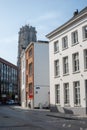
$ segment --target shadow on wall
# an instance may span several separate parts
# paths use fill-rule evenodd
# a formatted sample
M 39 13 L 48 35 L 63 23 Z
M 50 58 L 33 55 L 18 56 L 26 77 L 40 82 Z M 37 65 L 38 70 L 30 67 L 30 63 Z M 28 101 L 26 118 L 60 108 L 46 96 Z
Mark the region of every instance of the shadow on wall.
M 74 114 L 72 110 L 71 109 L 67 107 L 68 108 L 61 107 L 56 105 L 50 104 L 50 111 L 52 112 L 56 112 L 68 114 Z
M 69 114 L 74 114 L 72 110 L 66 108 L 62 108 L 64 109 L 64 113 Z

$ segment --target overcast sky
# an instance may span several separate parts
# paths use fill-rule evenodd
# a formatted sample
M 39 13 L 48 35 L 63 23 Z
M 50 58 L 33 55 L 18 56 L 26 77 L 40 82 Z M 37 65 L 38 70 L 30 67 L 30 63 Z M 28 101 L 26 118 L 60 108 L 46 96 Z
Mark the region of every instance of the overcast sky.
M 17 61 L 18 43 L 18 33 L 21 27 L 27 24 L 36 28 L 37 34 L 37 39 L 40 40 L 48 40 L 45 36 L 52 31 L 58 27 L 63 24 L 73 16 L 73 12 L 77 9 L 80 11 L 81 10 L 87 6 L 87 0 L 0 0 L 0 57 L 16 65 Z

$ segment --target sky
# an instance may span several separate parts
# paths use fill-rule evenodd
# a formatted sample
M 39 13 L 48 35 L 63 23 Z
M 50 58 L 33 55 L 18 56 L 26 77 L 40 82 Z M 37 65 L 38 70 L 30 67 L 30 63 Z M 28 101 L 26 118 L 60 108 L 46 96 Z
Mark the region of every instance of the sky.
M 66 22 L 72 17 L 73 17 L 73 13 L 77 8 L 79 12 L 80 11 L 87 6 L 87 0 L 0 0 L 0 57 L 16 65 L 17 63 L 18 44 L 18 32 L 19 32 L 21 27 L 27 25 L 35 27 L 37 32 L 37 40 L 48 40 L 46 37 L 46 35 L 60 26 Z

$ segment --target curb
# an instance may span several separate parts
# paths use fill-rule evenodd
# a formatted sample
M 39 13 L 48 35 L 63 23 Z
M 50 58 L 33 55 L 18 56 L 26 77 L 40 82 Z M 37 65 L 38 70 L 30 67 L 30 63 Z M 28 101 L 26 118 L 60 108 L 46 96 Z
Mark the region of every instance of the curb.
M 47 116 L 58 118 L 69 120 L 78 120 L 87 119 L 87 117 L 72 117 L 68 116 L 64 115 L 66 116 L 58 115 L 47 114 Z

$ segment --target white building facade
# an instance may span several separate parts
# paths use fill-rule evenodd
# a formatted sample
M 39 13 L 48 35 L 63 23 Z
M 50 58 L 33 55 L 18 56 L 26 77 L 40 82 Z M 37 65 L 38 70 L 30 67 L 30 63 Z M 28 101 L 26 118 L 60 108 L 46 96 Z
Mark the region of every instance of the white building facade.
M 21 106 L 24 107 L 30 107 L 31 109 L 36 108 L 48 108 L 49 106 L 50 98 L 49 91 L 49 43 L 46 41 L 40 41 L 36 42 L 31 42 L 27 47 L 24 52 L 21 56 Z
M 54 110 L 65 113 L 82 114 L 84 115 L 87 114 L 87 7 L 82 10 L 83 11 L 78 12 L 78 11 L 75 12 L 73 17 L 66 23 L 47 35 L 47 38 L 49 38 L 49 47 L 50 75 L 50 104 L 51 110 L 56 111 Z
M 46 107 L 45 108 L 49 107 L 50 98 L 49 91 L 50 91 L 49 84 L 49 43 L 41 42 L 36 42 L 38 43 L 34 43 L 34 108 L 42 108 Z
M 21 76 L 20 81 L 21 79 L 21 92 L 20 90 L 21 94 L 20 93 L 21 96 L 21 105 L 22 107 L 26 107 L 26 86 L 25 88 L 26 84 L 26 63 L 25 56 L 25 52 L 23 51 L 21 55 Z

